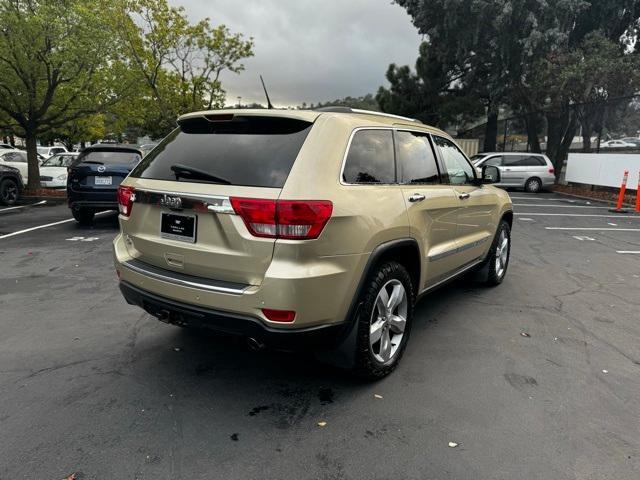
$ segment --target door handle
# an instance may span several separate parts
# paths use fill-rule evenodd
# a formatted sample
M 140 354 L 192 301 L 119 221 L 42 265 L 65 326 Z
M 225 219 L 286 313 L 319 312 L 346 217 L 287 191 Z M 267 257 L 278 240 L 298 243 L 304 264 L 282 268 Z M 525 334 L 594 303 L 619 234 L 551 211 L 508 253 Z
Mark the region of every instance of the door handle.
M 459 199 L 464 200 L 469 198 L 470 196 L 470 194 L 468 193 L 463 193 L 459 194 Z
M 416 193 L 416 194 L 411 195 L 408 200 L 413 203 L 420 202 L 424 200 L 426 198 L 425 195 L 419 194 Z

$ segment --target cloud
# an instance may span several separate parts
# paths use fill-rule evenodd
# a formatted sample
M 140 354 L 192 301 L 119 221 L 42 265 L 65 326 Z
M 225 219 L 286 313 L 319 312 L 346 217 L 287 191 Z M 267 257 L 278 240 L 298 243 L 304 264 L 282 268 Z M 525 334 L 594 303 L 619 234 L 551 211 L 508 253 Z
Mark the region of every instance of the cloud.
M 415 65 L 421 38 L 404 9 L 385 0 L 169 0 L 172 5 L 182 5 L 193 22 L 208 16 L 214 25 L 225 24 L 234 32 L 240 32 L 255 40 L 255 56 L 244 62 L 246 69 L 239 75 L 226 72 L 222 79 L 223 86 L 227 91 L 227 103 L 235 103 L 240 95 L 243 102 L 265 102 L 258 75 L 263 74 L 273 103 L 279 106 L 324 101 L 376 92 L 380 85 L 386 84 L 385 73 L 390 63 Z

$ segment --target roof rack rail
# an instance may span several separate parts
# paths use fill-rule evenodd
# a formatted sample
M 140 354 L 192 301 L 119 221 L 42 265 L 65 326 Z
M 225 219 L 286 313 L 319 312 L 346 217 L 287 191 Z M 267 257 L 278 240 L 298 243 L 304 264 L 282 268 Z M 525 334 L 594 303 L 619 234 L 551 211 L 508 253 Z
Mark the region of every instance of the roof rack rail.
M 344 113 L 350 113 L 372 115 L 380 116 L 418 123 L 422 123 L 421 121 L 416 119 L 392 114 L 381 112 L 368 110 L 358 109 L 353 108 L 344 106 L 329 106 L 315 109 L 317 111 L 325 112 Z

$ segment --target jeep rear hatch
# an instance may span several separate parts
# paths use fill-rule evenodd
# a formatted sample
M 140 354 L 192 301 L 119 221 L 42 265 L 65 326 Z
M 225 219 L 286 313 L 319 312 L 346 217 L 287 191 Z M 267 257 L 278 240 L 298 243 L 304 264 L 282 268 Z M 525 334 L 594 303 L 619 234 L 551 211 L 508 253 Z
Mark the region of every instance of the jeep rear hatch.
M 272 258 L 275 236 L 261 234 L 275 228 L 267 225 L 277 199 L 313 123 L 303 119 L 278 116 L 223 114 L 199 115 L 182 118 L 177 129 L 167 136 L 133 171 L 127 184 L 120 192 L 121 223 L 130 254 L 139 262 L 188 276 L 247 285 L 260 284 Z M 238 199 L 259 199 L 257 203 L 238 203 Z

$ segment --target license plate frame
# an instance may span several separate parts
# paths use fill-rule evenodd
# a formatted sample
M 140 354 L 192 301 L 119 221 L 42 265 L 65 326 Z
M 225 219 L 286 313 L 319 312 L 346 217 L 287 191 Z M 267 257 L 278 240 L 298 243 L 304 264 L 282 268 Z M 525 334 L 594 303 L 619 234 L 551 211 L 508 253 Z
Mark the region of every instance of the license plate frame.
M 189 243 L 196 243 L 197 235 L 197 216 L 194 214 L 188 214 L 169 212 L 160 212 L 160 237 L 163 238 Z M 185 224 L 181 223 L 186 220 Z
M 95 176 L 94 179 L 94 185 L 99 186 L 112 186 L 113 184 L 113 177 L 111 176 Z

